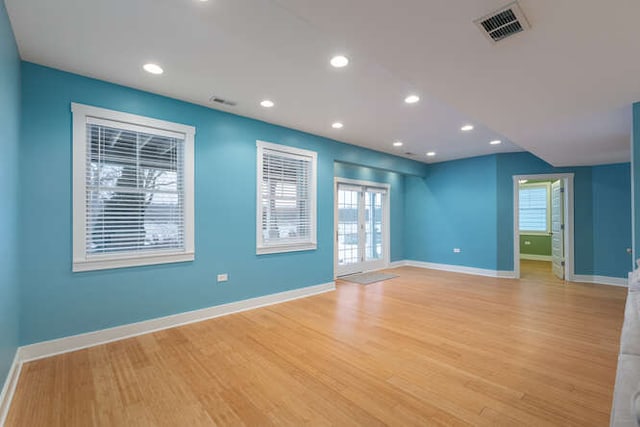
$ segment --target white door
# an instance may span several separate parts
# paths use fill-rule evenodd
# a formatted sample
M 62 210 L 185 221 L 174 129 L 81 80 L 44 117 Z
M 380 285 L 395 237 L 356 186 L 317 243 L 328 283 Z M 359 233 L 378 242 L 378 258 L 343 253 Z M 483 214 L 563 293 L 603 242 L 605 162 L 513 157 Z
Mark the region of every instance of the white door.
M 564 245 L 564 187 L 563 180 L 559 180 L 552 183 L 551 190 L 551 221 L 552 243 L 552 268 L 555 275 L 564 281 L 565 264 Z
M 386 188 L 376 187 L 346 183 L 337 183 L 337 189 L 336 254 L 337 258 L 336 267 L 336 275 L 338 276 L 384 268 L 388 262 L 388 236 L 386 232 L 387 226 L 387 200 L 388 196 Z

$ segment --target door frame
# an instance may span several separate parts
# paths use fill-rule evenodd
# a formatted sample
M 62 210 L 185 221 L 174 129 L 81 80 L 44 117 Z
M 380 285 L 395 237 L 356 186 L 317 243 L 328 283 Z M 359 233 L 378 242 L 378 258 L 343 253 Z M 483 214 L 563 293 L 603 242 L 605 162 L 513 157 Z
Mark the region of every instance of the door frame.
M 338 188 L 339 184 L 343 184 L 367 187 L 383 188 L 387 191 L 383 198 L 383 259 L 382 261 L 383 267 L 372 270 L 363 270 L 363 272 L 371 271 L 375 271 L 379 269 L 388 268 L 390 264 L 390 221 L 391 223 L 390 208 L 391 185 L 386 183 L 371 181 L 334 177 L 334 183 L 333 187 L 334 197 L 334 227 L 332 239 L 334 251 L 334 278 L 337 278 L 338 264 L 338 250 L 337 239 L 333 238 L 337 236 L 338 230 Z
M 520 279 L 520 242 L 519 219 L 519 180 L 563 180 L 565 189 L 564 196 L 564 220 L 565 228 L 564 232 L 565 266 L 565 281 L 574 281 L 574 265 L 574 173 L 560 173 L 552 174 L 539 174 L 513 175 L 513 222 L 514 226 L 513 230 L 514 272 L 514 278 Z

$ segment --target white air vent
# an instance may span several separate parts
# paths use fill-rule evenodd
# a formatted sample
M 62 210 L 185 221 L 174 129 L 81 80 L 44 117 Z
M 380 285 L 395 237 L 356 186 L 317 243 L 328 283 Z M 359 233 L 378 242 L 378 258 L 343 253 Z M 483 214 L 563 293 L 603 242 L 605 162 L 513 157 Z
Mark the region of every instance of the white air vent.
M 517 2 L 513 2 L 481 18 L 474 21 L 474 22 L 488 39 L 495 43 L 530 28 L 529 24 L 521 8 Z
M 237 105 L 237 103 L 214 95 L 210 99 L 211 102 L 213 102 L 224 105 L 233 107 Z

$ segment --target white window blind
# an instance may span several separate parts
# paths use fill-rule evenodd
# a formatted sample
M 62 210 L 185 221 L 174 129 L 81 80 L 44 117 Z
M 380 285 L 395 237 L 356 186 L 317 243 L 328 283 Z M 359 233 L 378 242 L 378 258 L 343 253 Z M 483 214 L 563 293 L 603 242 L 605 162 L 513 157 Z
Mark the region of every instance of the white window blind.
M 142 131 L 131 130 L 115 123 L 111 124 L 93 123 L 90 119 L 87 125 L 87 154 L 86 183 L 87 193 L 86 216 L 86 247 L 88 255 L 127 252 L 153 251 L 172 249 L 184 250 L 184 186 L 183 181 L 184 159 L 184 138 L 173 137 Z
M 549 194 L 548 185 L 544 184 L 534 186 L 520 187 L 519 192 L 519 225 L 520 231 L 537 232 L 549 232 L 548 204 Z
M 258 182 L 257 245 L 258 253 L 282 252 L 286 251 L 314 249 L 316 245 L 316 219 L 315 215 L 316 205 L 316 153 L 284 146 L 258 142 Z
M 172 131 L 172 125 L 179 129 L 192 128 L 121 113 L 74 104 L 74 271 L 78 271 L 191 260 L 193 255 L 193 132 Z

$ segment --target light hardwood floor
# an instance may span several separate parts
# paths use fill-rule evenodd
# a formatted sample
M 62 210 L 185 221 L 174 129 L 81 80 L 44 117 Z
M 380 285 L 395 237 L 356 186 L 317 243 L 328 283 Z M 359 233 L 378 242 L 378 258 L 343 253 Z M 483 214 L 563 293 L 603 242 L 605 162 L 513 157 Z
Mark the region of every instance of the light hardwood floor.
M 337 291 L 108 344 L 25 364 L 8 419 L 7 426 L 173 425 L 178 426 L 209 425 L 495 425 L 548 425 L 605 426 L 608 422 L 626 289 L 608 286 L 567 284 L 542 274 L 523 280 L 495 279 L 404 267 L 396 270 L 400 278 L 366 286 L 339 281 Z M 523 262 L 523 273 L 536 268 Z

